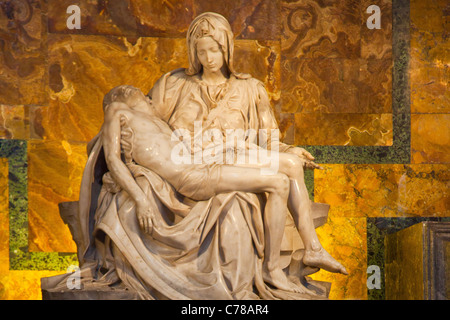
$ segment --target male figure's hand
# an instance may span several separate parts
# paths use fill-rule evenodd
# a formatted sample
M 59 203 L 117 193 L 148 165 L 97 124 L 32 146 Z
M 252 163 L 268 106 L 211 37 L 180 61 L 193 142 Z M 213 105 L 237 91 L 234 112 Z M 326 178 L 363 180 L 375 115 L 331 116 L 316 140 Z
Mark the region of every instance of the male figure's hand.
M 314 162 L 314 157 L 308 151 L 303 148 L 297 147 L 295 147 L 288 150 L 288 152 L 296 155 L 304 161 L 304 165 L 303 163 L 304 168 L 309 169 L 318 169 L 323 170 L 323 167 L 322 167 Z
M 153 220 L 152 222 L 153 215 L 150 204 L 146 201 L 142 202 L 137 202 L 136 213 L 137 219 L 140 226 L 144 231 L 145 233 L 150 234 L 151 234 L 153 227 Z

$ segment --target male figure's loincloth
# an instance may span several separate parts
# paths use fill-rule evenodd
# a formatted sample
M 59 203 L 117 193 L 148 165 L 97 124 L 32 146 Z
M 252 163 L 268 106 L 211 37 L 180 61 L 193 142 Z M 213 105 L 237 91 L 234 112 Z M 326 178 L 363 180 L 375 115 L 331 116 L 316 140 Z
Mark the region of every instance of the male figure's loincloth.
M 220 172 L 221 164 L 192 164 L 189 169 L 183 171 L 178 177 L 177 181 L 171 182 L 171 183 L 180 194 L 195 200 L 206 200 L 214 196 L 215 196 L 214 187 L 219 183 L 220 177 Z

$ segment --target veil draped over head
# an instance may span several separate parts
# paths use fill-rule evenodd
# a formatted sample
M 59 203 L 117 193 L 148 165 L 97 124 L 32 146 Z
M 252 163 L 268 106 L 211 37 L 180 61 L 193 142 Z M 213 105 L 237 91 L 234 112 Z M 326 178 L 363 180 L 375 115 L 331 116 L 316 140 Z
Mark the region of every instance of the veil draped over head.
M 187 43 L 189 62 L 189 68 L 185 71 L 187 75 L 194 75 L 200 73 L 202 70 L 202 66 L 197 57 L 196 44 L 198 39 L 208 36 L 212 37 L 219 44 L 222 51 L 230 74 L 234 74 L 233 63 L 234 35 L 228 22 L 224 17 L 219 14 L 210 12 L 206 12 L 195 18 L 191 24 L 187 33 Z

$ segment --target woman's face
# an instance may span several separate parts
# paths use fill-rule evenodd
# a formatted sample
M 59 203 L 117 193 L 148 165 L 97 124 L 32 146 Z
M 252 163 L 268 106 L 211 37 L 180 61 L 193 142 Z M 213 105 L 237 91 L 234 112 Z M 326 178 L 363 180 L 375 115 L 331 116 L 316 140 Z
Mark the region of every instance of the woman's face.
M 224 56 L 219 44 L 210 36 L 201 38 L 197 42 L 197 56 L 199 60 L 203 67 L 204 71 L 215 72 L 220 71 L 224 63 Z

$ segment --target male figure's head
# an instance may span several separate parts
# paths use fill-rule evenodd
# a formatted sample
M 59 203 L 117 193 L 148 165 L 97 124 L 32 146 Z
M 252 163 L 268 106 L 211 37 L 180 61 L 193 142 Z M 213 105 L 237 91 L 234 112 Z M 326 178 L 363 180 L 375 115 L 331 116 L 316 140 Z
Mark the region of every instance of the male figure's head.
M 149 97 L 145 96 L 142 91 L 135 87 L 128 85 L 122 85 L 114 88 L 107 93 L 104 98 L 103 103 L 103 110 L 110 104 L 114 102 L 121 102 L 129 106 L 133 110 L 145 112 L 153 114 L 153 109 L 151 105 L 151 101 Z

